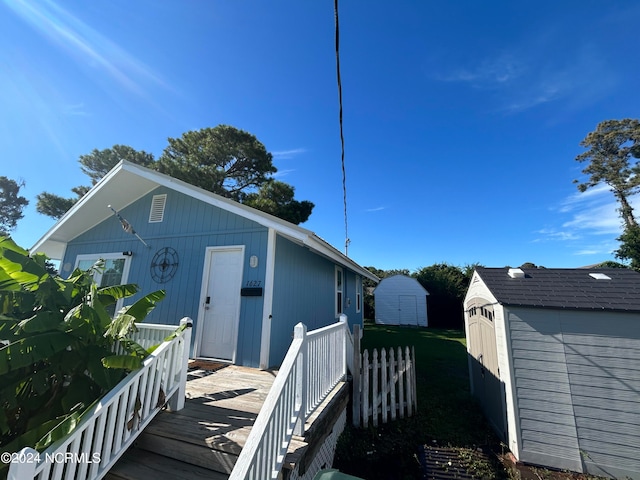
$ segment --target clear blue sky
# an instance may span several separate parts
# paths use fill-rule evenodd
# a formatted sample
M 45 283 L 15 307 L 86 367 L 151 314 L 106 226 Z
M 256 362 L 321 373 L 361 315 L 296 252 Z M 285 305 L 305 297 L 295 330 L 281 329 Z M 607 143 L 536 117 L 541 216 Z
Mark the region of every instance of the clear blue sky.
M 578 144 L 603 119 L 638 118 L 640 110 L 640 4 L 636 1 L 413 1 L 341 0 L 340 21 L 350 256 L 362 265 L 413 270 L 442 261 L 461 266 L 475 262 L 498 267 L 532 262 L 549 267 L 576 267 L 611 259 L 620 227 L 613 196 L 604 188 L 579 195 L 571 180 L 580 177 L 581 166 L 573 159 L 584 150 Z M 13 237 L 28 249 L 54 222 L 35 211 L 36 195 L 44 190 L 71 197 L 71 187 L 90 184 L 78 165 L 78 156 L 121 143 L 159 156 L 170 138 L 188 131 L 227 123 L 255 134 L 273 154 L 280 179 L 296 187 L 296 199 L 313 201 L 316 207 L 306 226 L 342 251 L 345 237 L 344 226 L 332 1 L 113 0 L 108 2 L 33 0 L 1 0 L 0 5 L 0 143 L 2 150 L 2 175 L 27 182 L 22 192 L 31 202 Z

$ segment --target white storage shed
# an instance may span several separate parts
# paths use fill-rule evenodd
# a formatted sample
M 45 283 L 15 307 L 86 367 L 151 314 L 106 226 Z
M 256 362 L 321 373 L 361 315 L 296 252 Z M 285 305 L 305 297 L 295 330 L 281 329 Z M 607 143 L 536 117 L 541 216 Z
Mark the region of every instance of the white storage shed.
M 515 269 L 478 267 L 474 273 L 464 302 L 465 320 L 471 391 L 478 399 L 490 423 L 518 460 L 527 463 L 609 477 L 640 479 L 640 315 L 640 274 L 629 269 Z
M 416 279 L 402 275 L 394 275 L 389 277 L 382 279 L 374 291 L 375 311 L 375 320 L 376 324 L 415 326 L 428 326 L 427 307 L 427 300 L 428 292 Z

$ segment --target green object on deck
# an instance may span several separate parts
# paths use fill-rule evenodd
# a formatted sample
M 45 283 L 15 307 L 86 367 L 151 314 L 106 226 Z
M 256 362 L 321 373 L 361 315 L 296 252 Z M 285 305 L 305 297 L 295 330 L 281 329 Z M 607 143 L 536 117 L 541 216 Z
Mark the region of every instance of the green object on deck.
M 330 469 L 328 470 L 322 470 L 315 475 L 314 480 L 365 480 L 360 477 L 357 477 L 343 473 L 339 472 L 339 470 L 335 469 Z

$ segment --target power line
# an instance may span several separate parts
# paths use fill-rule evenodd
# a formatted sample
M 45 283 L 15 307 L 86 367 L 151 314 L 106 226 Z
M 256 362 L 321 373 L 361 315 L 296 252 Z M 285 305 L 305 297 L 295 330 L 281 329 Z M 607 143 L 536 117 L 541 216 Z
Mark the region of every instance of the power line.
M 339 25 L 338 4 L 338 0 L 334 0 L 335 26 L 335 38 L 336 60 L 337 83 L 339 98 L 339 119 L 341 146 L 341 156 L 342 178 L 344 212 L 345 244 L 345 255 L 348 255 L 348 248 L 350 241 L 348 234 L 347 200 L 346 178 L 345 161 L 344 135 L 343 132 L 343 114 L 342 91 L 340 68 L 339 41 Z

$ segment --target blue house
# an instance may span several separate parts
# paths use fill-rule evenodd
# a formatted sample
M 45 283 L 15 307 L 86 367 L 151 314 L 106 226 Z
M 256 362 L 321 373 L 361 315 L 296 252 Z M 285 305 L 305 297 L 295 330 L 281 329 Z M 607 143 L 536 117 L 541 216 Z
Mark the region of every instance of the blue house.
M 180 318 L 188 316 L 195 320 L 191 354 L 192 358 L 208 358 L 247 366 L 265 368 L 280 364 L 290 344 L 294 325 L 301 321 L 311 330 L 333 323 L 344 313 L 352 325 L 363 321 L 362 278 L 378 281 L 376 277 L 310 231 L 260 211 L 135 164 L 122 161 L 69 210 L 30 250 L 60 261 L 60 274 L 66 278 L 76 267 L 87 268 L 100 258 L 106 261 L 104 272 L 95 279 L 102 284 L 135 283 L 140 287 L 140 295 L 163 288 L 167 295 L 148 318 L 148 322 L 176 324 Z

